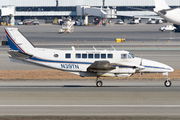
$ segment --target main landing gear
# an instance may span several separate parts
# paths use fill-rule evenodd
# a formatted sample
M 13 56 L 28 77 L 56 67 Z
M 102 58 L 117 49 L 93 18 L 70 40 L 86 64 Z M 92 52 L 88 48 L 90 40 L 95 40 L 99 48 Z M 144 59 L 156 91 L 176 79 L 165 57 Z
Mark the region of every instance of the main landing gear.
M 101 78 L 97 77 L 96 82 L 96 86 L 98 87 L 102 87 L 103 83 L 100 79 Z

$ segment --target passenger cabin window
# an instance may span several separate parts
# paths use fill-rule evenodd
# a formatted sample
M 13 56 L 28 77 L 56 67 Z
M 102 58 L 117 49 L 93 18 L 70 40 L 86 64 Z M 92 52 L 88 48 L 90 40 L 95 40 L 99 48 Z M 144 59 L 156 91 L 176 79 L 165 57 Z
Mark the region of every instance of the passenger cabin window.
M 106 54 L 101 54 L 101 58 L 104 59 L 106 59 Z
M 121 54 L 121 59 L 127 59 L 127 54 Z
M 65 56 L 65 58 L 71 58 L 71 54 L 70 53 L 66 53 Z
M 113 54 L 108 54 L 108 58 L 113 58 Z
M 111 58 L 112 59 L 113 58 L 113 54 L 95 54 L 91 53 L 87 54 L 83 53 L 83 54 L 80 53 L 76 53 L 75 56 L 75 58 L 77 58 L 81 59 L 79 58 L 88 59 L 86 58 L 91 59 L 95 59 L 93 58 L 98 59 L 102 58 L 101 59 Z M 70 54 L 66 54 L 66 58 L 70 58 L 67 56 Z
M 88 58 L 93 59 L 93 54 L 88 54 Z
M 95 54 L 95 58 L 98 59 L 100 58 L 100 54 Z
M 58 54 L 54 54 L 54 57 L 57 58 L 60 56 Z
M 87 58 L 87 54 L 82 54 L 82 58 L 85 58 L 83 59 Z
M 81 58 L 81 54 L 77 53 L 76 56 L 76 58 Z

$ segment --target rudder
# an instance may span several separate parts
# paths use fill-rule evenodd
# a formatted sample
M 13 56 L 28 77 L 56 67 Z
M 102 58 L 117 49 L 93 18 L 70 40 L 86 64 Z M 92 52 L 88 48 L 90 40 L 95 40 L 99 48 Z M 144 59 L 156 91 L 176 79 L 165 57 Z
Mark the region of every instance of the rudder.
M 170 9 L 170 8 L 167 4 L 165 0 L 154 0 L 155 4 L 155 9 L 159 11 L 161 10 Z
M 9 46 L 12 50 L 18 51 L 24 53 L 29 53 L 29 54 L 33 52 L 34 51 L 34 47 L 32 43 L 17 29 L 19 28 L 5 28 L 6 35 L 8 40 Z

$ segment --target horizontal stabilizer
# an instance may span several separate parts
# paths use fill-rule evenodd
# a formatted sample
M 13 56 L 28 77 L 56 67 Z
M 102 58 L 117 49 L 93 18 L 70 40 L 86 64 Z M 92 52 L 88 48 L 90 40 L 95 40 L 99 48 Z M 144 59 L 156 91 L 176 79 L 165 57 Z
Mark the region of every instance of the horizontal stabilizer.
M 111 70 L 116 68 L 112 66 L 109 61 L 95 61 L 94 63 L 90 65 L 87 69 L 87 71 L 101 70 Z
M 8 53 L 12 56 L 10 57 L 17 58 L 25 58 L 25 59 L 33 57 L 33 55 L 31 55 L 17 51 L 8 51 Z

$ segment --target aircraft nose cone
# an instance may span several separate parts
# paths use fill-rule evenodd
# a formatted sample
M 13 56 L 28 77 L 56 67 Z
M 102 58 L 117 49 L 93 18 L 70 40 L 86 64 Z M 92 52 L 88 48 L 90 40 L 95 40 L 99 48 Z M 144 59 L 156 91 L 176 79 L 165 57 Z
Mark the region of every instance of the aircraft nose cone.
M 161 73 L 166 72 L 172 72 L 175 70 L 173 68 L 165 64 L 158 62 L 145 59 L 142 60 L 142 64 L 145 68 L 144 71 L 151 72 L 157 72 Z
M 169 71 L 172 72 L 174 72 L 174 69 L 172 67 L 168 66 L 169 67 Z

